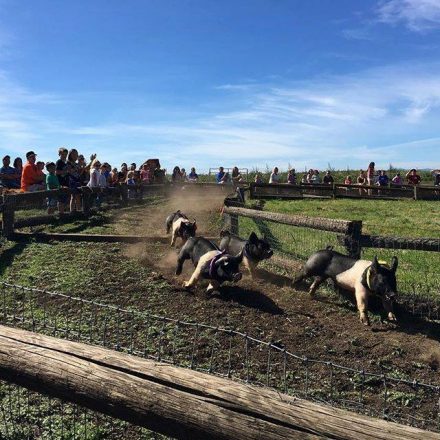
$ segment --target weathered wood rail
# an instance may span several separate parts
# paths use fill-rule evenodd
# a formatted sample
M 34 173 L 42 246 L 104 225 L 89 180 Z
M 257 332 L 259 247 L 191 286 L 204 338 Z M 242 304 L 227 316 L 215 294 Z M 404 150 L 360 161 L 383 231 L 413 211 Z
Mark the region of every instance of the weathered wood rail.
M 264 220 L 276 223 L 326 231 L 341 234 L 338 238 L 339 242 L 346 247 L 348 254 L 356 257 L 360 257 L 362 248 L 373 248 L 402 249 L 433 252 L 440 252 L 440 238 L 411 238 L 362 234 L 362 221 L 353 221 L 294 215 L 263 211 L 237 207 L 228 207 L 224 206 L 223 212 L 229 217 L 226 222 L 228 227 L 233 233 L 238 234 L 238 217 L 240 216 L 254 219 L 255 220 Z
M 439 434 L 380 420 L 301 400 L 266 389 L 246 385 L 229 380 L 101 348 L 54 338 L 0 325 L 0 378 L 41 393 L 56 397 L 164 434 L 183 439 L 293 439 L 317 439 L 321 438 L 371 440 L 440 439 Z

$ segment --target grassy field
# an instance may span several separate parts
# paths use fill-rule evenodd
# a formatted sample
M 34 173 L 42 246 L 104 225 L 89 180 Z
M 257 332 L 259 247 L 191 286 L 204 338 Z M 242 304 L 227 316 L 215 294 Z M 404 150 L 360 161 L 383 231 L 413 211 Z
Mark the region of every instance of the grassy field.
M 356 310 L 334 294 L 321 293 L 324 300 L 316 301 L 303 294 L 268 283 L 256 283 L 246 280 L 243 286 L 233 287 L 231 294 L 207 299 L 202 288 L 192 295 L 180 288 L 181 279 L 175 280 L 169 273 L 151 262 L 161 260 L 172 270 L 175 263 L 175 251 L 171 252 L 167 244 L 158 245 L 154 243 L 140 246 L 103 243 L 80 243 L 64 242 L 42 243 L 33 242 L 23 243 L 3 242 L 1 247 L 0 272 L 2 280 L 14 283 L 62 293 L 127 309 L 174 317 L 183 320 L 209 323 L 216 326 L 234 328 L 264 340 L 280 341 L 295 352 L 319 359 L 331 359 L 335 362 L 382 371 L 384 365 L 393 373 L 405 378 L 424 373 L 419 379 L 426 382 L 431 376 L 430 359 L 421 363 L 416 350 L 428 341 L 428 348 L 422 348 L 428 354 L 436 327 L 418 323 L 420 335 L 414 336 L 414 323 L 408 322 L 412 334 L 394 332 L 392 338 L 387 338 L 387 331 L 366 333 L 358 321 Z M 149 205 L 102 212 L 87 219 L 36 227 L 27 230 L 105 234 L 118 233 L 163 234 L 164 213 L 172 208 L 155 199 Z M 48 320 L 50 325 L 58 329 L 53 334 L 63 337 L 62 328 L 69 325 L 73 329 L 70 336 L 84 325 L 83 336 L 89 336 L 85 323 L 93 322 L 95 332 L 102 320 L 94 321 L 85 308 L 78 308 L 60 301 L 38 302 L 20 296 L 18 291 L 17 302 L 12 295 L 8 304 L 9 315 L 25 316 L 19 304 L 26 304 L 29 317 L 29 303 L 33 303 L 33 313 Z M 318 234 L 305 228 L 296 228 L 249 223 L 240 225 L 243 236 L 247 227 L 270 233 L 283 253 L 302 259 L 319 244 L 337 239 L 335 234 Z M 53 439 L 64 429 L 66 438 L 72 438 L 72 419 L 53 415 L 54 403 L 46 402 L 43 407 L 43 424 L 54 430 Z M 12 408 L 10 424 L 23 419 L 19 412 L 25 403 L 17 404 L 20 392 L 2 384 L 0 391 L 7 408 Z M 212 218 L 193 212 L 200 222 L 200 234 L 216 235 L 220 227 L 218 207 L 215 203 Z M 92 438 L 124 438 L 120 433 L 123 427 L 96 426 L 92 418 L 87 428 Z M 122 320 L 122 333 L 131 338 L 133 328 L 142 337 L 142 329 L 146 322 L 134 322 L 131 318 Z M 115 338 L 118 319 L 117 315 L 107 321 L 107 338 Z M 149 341 L 162 335 L 160 326 L 154 326 L 149 322 Z M 266 365 L 267 355 L 255 349 L 256 365 Z M 372 314 L 373 325 L 383 329 L 378 311 Z M 187 346 L 192 335 L 183 335 L 178 343 Z M 316 371 L 317 388 L 327 373 Z M 151 438 L 149 433 L 137 434 L 125 438 Z M 203 338 L 204 350 L 214 338 Z M 18 435 L 5 437 L 9 439 L 27 438 Z M 189 198 L 185 198 L 186 209 L 190 209 Z M 265 376 L 255 366 L 255 374 Z M 297 374 L 292 375 L 292 384 L 297 381 Z M 49 326 L 41 331 L 52 334 Z M 35 420 L 42 420 L 39 414 L 34 414 Z M 372 387 L 372 393 L 377 393 L 379 389 Z M 236 364 L 243 365 L 239 356 Z M 397 360 L 393 353 L 399 353 Z
M 265 211 L 339 219 L 363 220 L 363 233 L 403 237 L 423 237 L 440 239 L 440 206 L 438 202 L 347 200 L 318 200 L 307 199 L 294 201 L 267 201 L 264 206 Z M 429 296 L 437 299 L 440 295 L 440 252 L 426 252 L 409 249 L 397 250 L 398 249 L 363 248 L 362 258 L 371 259 L 376 255 L 382 260 L 389 261 L 394 254 L 399 258 L 398 278 L 400 291 L 404 294 Z M 275 249 L 290 258 L 305 260 L 314 252 L 331 244 L 337 251 L 346 252 L 338 240 L 337 234 L 328 232 L 242 218 L 240 222 L 240 234 L 245 236 L 254 229 L 267 236 Z M 248 204 L 252 206 L 252 201 Z
M 344 199 L 326 200 L 305 199 L 290 201 L 266 201 L 264 210 L 301 215 L 350 220 L 363 220 L 363 233 L 378 235 L 386 235 L 404 237 L 417 237 L 440 238 L 440 203 L 436 202 L 407 200 L 397 201 L 373 200 L 356 200 Z

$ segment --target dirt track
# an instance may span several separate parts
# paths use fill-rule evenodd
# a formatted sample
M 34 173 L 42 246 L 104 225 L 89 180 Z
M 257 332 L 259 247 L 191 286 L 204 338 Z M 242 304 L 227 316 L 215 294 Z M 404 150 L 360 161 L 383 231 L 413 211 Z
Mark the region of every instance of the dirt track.
M 373 315 L 371 328 L 361 325 L 354 304 L 335 293 L 319 290 L 316 297 L 311 300 L 305 289 L 297 291 L 290 287 L 290 278 L 260 269 L 258 279 L 253 281 L 246 273 L 239 285 L 222 287 L 221 294 L 206 295 L 204 286 L 200 286 L 190 293 L 181 288 L 183 282 L 194 270 L 189 261 L 185 263 L 184 272 L 179 278 L 174 275 L 177 251 L 168 245 L 157 242 L 147 246 L 143 244 L 128 246 L 126 251 L 128 256 L 140 259 L 147 265 L 152 267 L 171 284 L 170 296 L 164 299 L 164 309 L 167 315 L 237 329 L 266 341 L 275 341 L 295 353 L 312 358 L 330 360 L 344 365 L 384 373 L 397 372 L 426 382 L 439 383 L 440 359 L 440 324 L 399 314 L 400 322 L 398 326 L 380 322 L 379 315 Z M 218 236 L 220 226 L 220 212 L 224 195 L 214 198 L 180 197 L 151 208 L 142 217 L 146 219 L 131 232 L 152 236 L 165 236 L 164 222 L 167 215 L 179 208 L 191 218 L 196 218 L 198 225 L 197 235 Z

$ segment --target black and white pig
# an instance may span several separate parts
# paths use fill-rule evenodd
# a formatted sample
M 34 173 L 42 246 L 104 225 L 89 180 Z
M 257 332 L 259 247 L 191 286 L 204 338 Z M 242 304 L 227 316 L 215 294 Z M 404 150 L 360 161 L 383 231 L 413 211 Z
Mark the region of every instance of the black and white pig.
M 227 231 L 221 231 L 220 235 L 221 239 L 219 247 L 222 251 L 235 255 L 243 251 L 243 264 L 249 271 L 252 278 L 254 278 L 255 270 L 257 266 L 262 260 L 271 258 L 273 254 L 273 250 L 271 248 L 269 243 L 264 239 L 260 239 L 253 231 L 249 236 L 248 240 L 245 240 Z
M 174 246 L 178 236 L 182 239 L 182 243 L 186 242 L 188 238 L 195 236 L 197 227 L 195 218 L 193 223 L 191 222 L 186 215 L 185 215 L 179 210 L 167 216 L 166 222 L 166 226 L 167 234 L 172 230 L 171 246 Z
M 294 285 L 306 278 L 314 276 L 315 278 L 309 290 L 310 294 L 313 295 L 321 283 L 330 277 L 338 287 L 354 292 L 358 309 L 360 314 L 360 319 L 363 324 L 369 325 L 369 320 L 367 311 L 369 298 L 374 295 L 379 296 L 390 321 L 397 321 L 393 309 L 393 305 L 397 291 L 396 274 L 398 263 L 397 257 L 393 256 L 390 267 L 384 262 L 379 262 L 375 256 L 373 261 L 363 260 L 357 260 L 332 250 L 330 246 L 327 249 L 316 252 L 306 262 L 301 272 L 295 280 Z
M 177 263 L 176 274 L 180 276 L 185 260 L 191 259 L 196 269 L 189 280 L 183 284 L 187 288 L 193 287 L 200 279 L 208 279 L 210 282 L 207 289 L 208 293 L 219 288 L 224 281 L 237 282 L 242 278 L 242 274 L 239 269 L 240 264 L 243 258 L 242 252 L 235 256 L 220 251 L 218 247 L 210 241 L 202 237 L 193 237 L 188 239 L 179 252 Z

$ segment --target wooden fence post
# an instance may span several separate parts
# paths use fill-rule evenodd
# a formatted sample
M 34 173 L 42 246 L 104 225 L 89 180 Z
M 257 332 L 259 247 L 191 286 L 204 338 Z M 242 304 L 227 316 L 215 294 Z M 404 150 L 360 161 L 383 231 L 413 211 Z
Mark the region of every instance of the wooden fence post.
M 418 200 L 418 186 L 416 185 L 415 184 L 413 189 L 414 193 L 414 200 Z
M 82 195 L 83 205 L 83 213 L 86 217 L 89 216 L 92 203 L 92 195 L 91 190 L 87 187 L 83 187 Z
M 121 194 L 121 202 L 122 206 L 126 206 L 128 203 L 128 188 L 127 184 L 123 183 L 119 185 L 119 186 Z
M 345 235 L 344 240 L 345 247 L 349 256 L 353 258 L 359 259 L 361 257 L 362 245 L 361 247 L 362 225 L 362 221 L 352 221 L 350 224 L 348 229 Z

